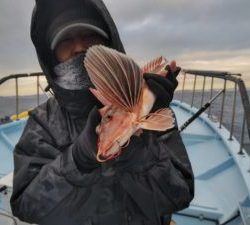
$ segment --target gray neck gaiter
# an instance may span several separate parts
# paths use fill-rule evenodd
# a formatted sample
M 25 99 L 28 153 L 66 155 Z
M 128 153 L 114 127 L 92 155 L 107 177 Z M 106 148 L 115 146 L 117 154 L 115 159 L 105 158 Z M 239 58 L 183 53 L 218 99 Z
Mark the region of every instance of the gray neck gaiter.
M 54 71 L 56 76 L 55 79 L 55 83 L 59 86 L 65 89 L 72 90 L 80 90 L 85 88 L 89 88 L 91 84 L 89 77 L 85 68 L 83 62 L 85 55 L 84 53 L 81 54 L 62 63 L 61 63 L 54 67 Z

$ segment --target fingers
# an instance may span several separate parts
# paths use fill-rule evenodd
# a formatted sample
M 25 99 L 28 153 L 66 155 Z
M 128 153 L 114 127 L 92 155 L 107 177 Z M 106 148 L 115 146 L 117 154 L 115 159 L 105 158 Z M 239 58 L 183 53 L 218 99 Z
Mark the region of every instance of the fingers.
M 175 67 L 174 65 L 170 66 L 172 65 L 167 65 L 165 69 L 169 72 L 167 73 L 170 74 L 174 75 L 174 78 L 176 78 L 181 70 L 181 67 Z M 168 74 L 167 77 L 169 76 Z
M 170 79 L 166 79 L 165 77 L 160 76 L 156 74 L 152 74 L 146 73 L 148 74 L 144 74 L 144 78 L 147 82 L 148 84 L 148 80 L 151 79 L 159 83 L 159 85 L 164 87 L 165 91 L 172 91 L 170 92 L 174 91 L 175 87 L 176 83 L 175 85 L 176 82 L 172 83 Z
M 176 71 L 177 67 L 176 66 L 176 61 L 175 60 L 170 63 L 170 67 L 171 71 L 174 71 L 172 72 Z
M 178 82 L 176 78 L 178 75 L 181 69 L 180 67 L 176 67 L 174 71 L 171 69 L 171 66 L 168 65 L 166 68 L 167 72 L 168 70 L 166 77 L 172 82 L 174 89 L 178 86 Z M 174 67 L 174 66 L 172 67 L 173 69 Z
M 179 73 L 181 69 L 181 68 L 176 66 L 176 61 L 172 61 L 169 65 L 166 66 L 167 74 L 165 77 L 161 76 L 158 74 L 146 73 L 144 74 L 144 78 L 150 89 L 156 96 L 156 102 L 155 102 L 152 110 L 153 112 L 158 109 L 165 107 L 169 107 L 169 105 L 173 98 L 174 92 L 177 86 L 178 86 L 178 82 L 176 78 Z
M 166 85 L 166 88 L 170 88 L 169 86 L 169 83 L 172 86 L 171 89 L 174 90 L 175 90 L 178 85 L 178 82 L 176 78 L 180 72 L 181 70 L 181 68 L 176 65 L 176 61 L 174 59 L 170 64 L 165 67 L 165 69 L 167 72 L 166 76 L 164 77 L 160 76 L 156 74 L 154 80 L 156 80 L 164 86 Z M 149 76 L 146 72 L 144 75 L 145 80 L 152 78 L 150 74 Z M 163 82 L 167 80 L 171 82 L 165 83 L 167 82 Z
M 179 67 L 177 67 L 176 62 L 174 59 L 173 62 L 172 60 L 170 64 L 166 66 L 166 70 L 170 71 L 175 74 L 176 72 L 180 73 L 178 72 L 182 69 Z

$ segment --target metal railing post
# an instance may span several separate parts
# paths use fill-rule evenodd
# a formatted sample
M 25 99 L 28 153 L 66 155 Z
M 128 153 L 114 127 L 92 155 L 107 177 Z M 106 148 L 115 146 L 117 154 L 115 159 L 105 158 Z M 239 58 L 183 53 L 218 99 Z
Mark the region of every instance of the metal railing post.
M 232 118 L 231 122 L 230 135 L 229 140 L 233 140 L 232 139 L 234 128 L 235 114 L 236 106 L 236 101 L 237 87 L 237 83 L 235 83 L 234 92 L 233 103 Z
M 213 93 L 213 87 L 214 81 L 214 77 L 212 77 L 211 82 L 210 95 L 210 99 L 212 99 Z M 211 108 L 213 107 L 209 107 L 208 117 L 212 116 L 211 115 Z
M 205 87 L 206 77 L 204 76 L 203 82 L 202 95 L 200 107 L 204 106 L 203 105 L 204 99 L 204 95 Z
M 244 138 L 245 128 L 245 112 L 243 116 L 243 121 L 241 133 L 240 146 L 240 148 L 238 154 L 242 154 L 240 155 L 244 154 L 243 151 L 244 144 L 244 140 L 245 136 Z
M 183 82 L 182 89 L 181 102 L 183 102 L 184 93 L 186 78 L 186 74 L 184 71 L 184 75 Z
M 223 91 L 224 89 L 223 95 L 221 108 L 220 123 L 219 127 L 220 129 L 222 124 L 224 111 L 225 99 L 226 87 L 227 81 L 228 80 L 224 79 L 224 86 Z
M 193 87 L 192 99 L 191 103 L 191 107 L 193 107 L 194 101 L 194 96 L 196 87 L 197 75 L 195 75 Z
M 19 117 L 19 99 L 18 84 L 18 77 L 15 77 L 15 82 L 16 96 L 16 118 L 18 121 Z

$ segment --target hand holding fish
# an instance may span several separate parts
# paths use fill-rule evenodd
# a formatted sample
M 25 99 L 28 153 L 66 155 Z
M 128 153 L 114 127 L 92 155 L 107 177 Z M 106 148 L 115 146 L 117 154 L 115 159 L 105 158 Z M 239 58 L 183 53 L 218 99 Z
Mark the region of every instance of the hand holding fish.
M 172 61 L 169 66 L 168 64 L 166 70 L 166 76 L 160 76 L 157 74 L 149 73 L 145 73 L 144 76 L 145 81 L 146 80 L 147 84 L 152 92 L 156 95 L 156 100 L 153 107 L 151 111 L 154 112 L 160 108 L 169 107 L 169 105 L 173 98 L 174 92 L 177 86 L 178 86 L 178 82 L 176 78 L 178 75 L 181 69 L 180 67 L 176 67 L 176 62 Z
M 153 113 L 150 112 L 155 102 L 156 98 L 155 94 L 151 91 L 143 78 L 143 73 L 150 73 L 159 74 L 159 76 L 166 76 L 166 70 L 167 62 L 163 57 L 159 57 L 141 68 L 128 56 L 117 51 L 103 46 L 93 46 L 88 51 L 84 63 L 90 78 L 96 89 L 90 89 L 92 92 L 104 106 L 100 111 L 102 118 L 101 124 L 97 127 L 98 138 L 97 145 L 97 160 L 103 162 L 117 157 L 121 152 L 122 148 L 127 146 L 132 135 L 136 135 L 144 129 L 149 130 L 164 131 L 174 126 L 174 121 L 173 112 L 168 108 L 162 108 Z
M 96 161 L 96 156 L 95 152 L 96 148 L 96 144 L 98 139 L 95 128 L 100 123 L 101 119 L 101 117 L 97 107 L 94 107 L 90 112 L 88 116 L 84 130 L 81 133 L 75 142 L 74 148 L 72 152 L 74 160 L 79 170 L 83 171 L 87 172 L 85 171 L 91 170 L 97 167 L 98 167 L 98 163 Z

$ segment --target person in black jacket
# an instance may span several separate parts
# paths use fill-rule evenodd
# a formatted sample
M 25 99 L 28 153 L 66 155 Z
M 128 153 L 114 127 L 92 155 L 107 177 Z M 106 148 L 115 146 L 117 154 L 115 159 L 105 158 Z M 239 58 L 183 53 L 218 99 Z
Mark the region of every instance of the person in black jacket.
M 23 133 L 15 148 L 14 155 L 14 174 L 13 193 L 11 199 L 11 206 L 13 215 L 26 222 L 44 225 L 151 225 L 169 224 L 173 213 L 189 206 L 194 194 L 194 181 L 192 169 L 185 148 L 176 127 L 169 138 L 158 140 L 161 133 L 146 131 L 139 137 L 132 136 L 130 143 L 119 157 L 106 163 L 98 163 L 95 157 L 96 145 L 96 134 L 95 129 L 101 120 L 98 110 L 100 104 L 97 100 L 89 91 L 91 84 L 82 63 L 87 48 L 95 44 L 103 44 L 124 53 L 125 52 L 115 25 L 103 2 L 99 0 L 61 0 L 59 5 L 58 0 L 37 0 L 32 16 L 31 31 L 31 37 L 36 49 L 40 65 L 46 76 L 49 85 L 55 95 L 45 103 L 32 110 Z M 146 74 L 144 78 L 157 98 L 153 110 L 163 107 L 167 107 L 171 101 L 177 84 L 176 76 L 179 71 L 170 71 L 166 79 L 152 74 Z

